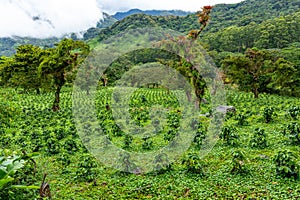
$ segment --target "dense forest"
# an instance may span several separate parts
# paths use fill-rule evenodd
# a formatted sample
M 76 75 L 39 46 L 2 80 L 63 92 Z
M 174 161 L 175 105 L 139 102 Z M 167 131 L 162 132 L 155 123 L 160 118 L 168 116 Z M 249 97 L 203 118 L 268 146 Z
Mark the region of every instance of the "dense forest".
M 221 4 L 214 6 L 204 6 L 198 13 L 188 13 L 181 11 L 147 11 L 133 10 L 112 16 L 105 14 L 96 27 L 88 29 L 80 39 L 74 32 L 63 38 L 36 39 L 32 38 L 0 38 L 0 199 L 195 199 L 298 199 L 300 195 L 300 46 L 300 0 L 246 0 L 236 4 Z M 158 32 L 166 29 L 174 30 L 178 35 L 171 37 Z M 194 63 L 193 59 L 199 61 L 206 71 Z M 178 79 L 186 82 L 173 82 Z M 150 41 L 152 46 L 144 45 Z
M 248 29 L 245 26 L 251 29 L 251 25 L 256 28 L 263 22 L 268 24 L 267 20 L 273 20 L 278 17 L 276 24 L 277 23 L 281 23 L 278 20 L 283 20 L 282 17 L 290 23 L 290 27 L 294 23 L 300 23 L 298 22 L 290 21 L 287 16 L 291 15 L 290 18 L 295 17 L 294 14 L 300 11 L 300 4 L 299 0 L 264 0 L 266 1 L 254 0 L 252 1 L 248 0 L 235 4 L 220 4 L 215 6 L 211 16 L 210 25 L 205 30 L 205 32 L 220 32 L 211 36 L 206 39 L 209 42 L 220 35 L 223 30 L 233 26 L 234 28 L 241 27 L 244 29 L 240 34 Z M 100 40 L 104 38 L 107 32 L 111 35 L 116 34 L 121 30 L 125 30 L 129 28 L 148 26 L 159 26 L 171 29 L 185 33 L 197 27 L 197 17 L 193 14 L 177 11 L 169 11 L 167 16 L 165 11 L 147 11 L 139 12 L 138 16 L 129 17 L 138 11 L 134 9 L 130 11 L 122 13 L 122 17 L 111 16 L 103 12 L 104 19 L 99 20 L 96 27 L 89 29 L 83 33 L 83 38 L 85 41 L 99 37 Z M 15 51 L 16 47 L 21 44 L 30 44 L 37 45 L 42 47 L 47 46 L 52 46 L 59 41 L 59 38 L 47 39 L 39 39 L 14 37 L 12 38 L 0 38 L 0 55 L 12 55 Z M 71 37 L 74 39 L 78 39 L 76 35 L 71 33 L 66 37 Z M 229 31 L 232 36 L 240 33 L 232 33 L 236 30 Z M 241 51 L 246 48 L 252 46 L 247 43 L 246 47 L 242 47 Z M 260 28 L 258 37 L 262 34 Z M 274 24 L 274 21 L 269 21 L 269 23 Z M 292 29 L 299 30 L 296 26 Z M 242 36 L 240 40 L 241 42 L 244 38 Z M 129 27 L 125 24 L 132 24 Z M 276 32 L 270 26 L 269 28 Z M 297 40 L 298 36 L 293 40 Z M 213 46 L 212 48 L 218 49 Z M 234 47 L 235 49 L 239 47 Z

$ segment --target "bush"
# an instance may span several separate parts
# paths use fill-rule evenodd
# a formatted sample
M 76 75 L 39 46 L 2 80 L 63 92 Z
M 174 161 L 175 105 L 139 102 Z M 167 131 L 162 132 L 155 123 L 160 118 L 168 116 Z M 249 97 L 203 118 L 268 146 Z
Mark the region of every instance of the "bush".
M 204 176 L 203 165 L 200 159 L 198 154 L 190 152 L 183 158 L 182 163 L 183 164 L 186 166 L 187 170 L 187 172 L 199 175 L 200 176 Z
M 142 145 L 142 149 L 147 150 L 149 150 L 153 148 L 153 142 L 151 140 L 150 141 L 148 137 L 144 138 L 143 137 L 143 141 L 144 141 Z
M 76 173 L 75 179 L 81 181 L 86 181 L 88 182 L 95 181 L 97 176 L 96 170 L 97 166 L 97 162 L 93 157 L 88 154 L 84 154 L 80 159 L 80 161 L 77 166 L 78 167 L 75 173 Z
M 131 135 L 127 134 L 126 134 L 124 138 L 124 148 L 129 148 L 132 142 L 133 138 Z
M 296 120 L 300 112 L 300 108 L 298 107 L 292 107 L 288 109 L 288 114 L 292 119 Z
M 288 150 L 281 150 L 274 156 L 273 161 L 275 162 L 276 168 L 276 174 L 280 176 L 290 178 L 290 177 L 294 177 L 295 179 L 299 177 L 299 164 L 296 163 L 296 157 L 294 153 Z
M 227 126 L 223 127 L 220 135 L 220 139 L 222 139 L 227 145 L 236 146 L 238 143 L 238 141 L 237 141 L 239 137 L 238 136 L 236 128 L 232 126 Z
M 266 123 L 268 123 L 272 121 L 274 116 L 275 116 L 275 113 L 273 108 L 272 107 L 268 107 L 264 109 L 263 116 Z
M 246 121 L 247 117 L 243 114 L 238 114 L 236 118 L 238 121 L 238 123 L 236 123 L 240 126 L 243 126 L 248 124 L 247 119 Z
M 250 141 L 250 146 L 253 147 L 259 148 L 263 148 L 267 147 L 267 136 L 264 129 L 256 128 L 254 133 Z
M 296 122 L 291 122 L 293 123 L 288 124 L 286 128 L 283 130 L 285 131 L 283 131 L 286 136 L 287 134 L 287 136 L 289 140 L 290 144 L 295 145 L 300 145 L 300 127 L 298 123 Z
M 7 102 L 3 101 L 5 102 L 0 102 L 0 120 L 1 118 L 0 126 L 7 125 L 9 125 L 14 119 L 16 115 L 17 117 L 20 113 L 21 112 L 17 104 L 9 102 Z
M 230 172 L 233 174 L 239 174 L 248 173 L 249 170 L 248 169 L 245 163 L 246 163 L 247 160 L 244 152 L 242 151 L 236 151 L 232 152 L 232 159 L 231 161 L 232 167 Z

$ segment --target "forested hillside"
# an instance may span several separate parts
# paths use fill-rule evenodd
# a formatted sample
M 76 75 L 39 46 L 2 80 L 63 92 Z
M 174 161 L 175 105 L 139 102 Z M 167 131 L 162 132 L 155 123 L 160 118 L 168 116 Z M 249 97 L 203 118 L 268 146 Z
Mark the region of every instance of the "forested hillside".
M 17 36 L 9 38 L 9 37 L 0 38 L 0 56 L 5 55 L 3 56 L 8 56 L 12 55 L 16 52 L 16 48 L 20 45 L 25 44 L 30 44 L 37 45 L 43 47 L 51 47 L 61 39 L 57 38 L 41 39 L 33 38 L 28 38 L 16 37 Z
M 300 11 L 295 13 L 289 14 L 279 17 L 267 20 L 259 24 L 252 22 L 250 24 L 243 26 L 238 26 L 236 25 L 225 28 L 215 33 L 206 34 L 203 38 L 203 42 L 209 44 L 211 50 L 215 50 L 219 52 L 223 51 L 236 52 L 244 52 L 247 48 L 251 48 L 253 47 L 269 49 L 277 48 L 284 48 L 289 46 L 293 43 L 300 43 Z
M 112 16 L 114 18 L 118 20 L 121 20 L 131 15 L 136 14 L 145 14 L 155 16 L 166 16 L 170 15 L 179 16 L 185 16 L 189 14 L 191 14 L 191 12 L 187 12 L 179 10 L 145 10 L 145 11 L 138 9 L 132 9 L 126 12 L 118 12 Z
M 280 28 L 273 29 L 274 23 L 282 23 L 287 20 L 289 24 L 282 24 L 286 27 L 279 26 L 285 28 L 285 32 L 288 30 L 286 26 L 293 26 L 292 29 L 299 30 L 298 26 L 294 26 L 293 23 L 300 23 L 291 21 L 290 19 L 297 18 L 293 21 L 299 20 L 299 14 L 293 14 L 300 11 L 300 0 L 247 0 L 240 3 L 234 4 L 220 4 L 215 6 L 211 16 L 211 21 L 205 32 L 221 32 L 211 35 L 204 40 L 211 44 L 211 49 L 223 51 L 228 51 L 228 46 L 221 44 L 229 38 L 230 44 L 233 37 L 236 38 L 236 34 L 243 40 L 246 36 L 245 32 L 251 32 L 251 37 L 243 42 L 247 44 L 232 44 L 234 48 L 229 51 L 242 51 L 251 46 L 256 42 L 261 47 L 267 48 L 266 37 L 273 38 L 271 33 L 268 37 L 266 32 L 270 31 L 276 33 Z M 116 34 L 123 30 L 147 26 L 159 26 L 165 28 L 169 28 L 184 33 L 197 27 L 197 18 L 193 13 L 186 16 L 187 12 L 177 11 L 140 11 L 135 9 L 130 11 L 122 13 L 116 13 L 114 17 L 104 13 L 104 19 L 99 21 L 96 27 L 88 29 L 83 35 L 83 39 L 86 40 L 97 38 L 101 40 L 107 37 L 107 34 L 112 35 Z M 51 46 L 60 39 L 56 38 L 42 40 L 30 38 L 15 38 L 0 38 L 0 55 L 11 55 L 15 52 L 15 48 L 21 44 L 32 44 L 42 46 L 46 45 Z M 286 47 L 286 41 L 280 41 L 279 43 L 270 45 L 270 47 Z M 261 37 L 263 41 L 257 41 L 260 39 L 252 39 L 255 37 Z M 298 35 L 295 31 L 291 36 Z M 242 43 L 238 40 L 232 43 Z M 134 13 L 142 13 L 133 16 Z M 263 22 L 265 25 L 258 25 Z M 289 19 L 286 15 L 291 15 Z M 252 28 L 256 29 L 253 32 Z M 298 40 L 294 38 L 291 40 Z M 261 35 L 263 31 L 264 35 Z M 215 47 L 219 45 L 221 47 Z M 223 36 L 225 34 L 228 36 Z
M 82 33 L 74 34 L 76 33 L 71 33 L 61 38 L 54 37 L 52 38 L 41 39 L 29 37 L 19 37 L 15 36 L 9 37 L 0 38 L 0 56 L 5 55 L 3 56 L 8 56 L 13 55 L 16 51 L 17 47 L 24 44 L 29 44 L 36 45 L 42 47 L 52 47 L 57 43 L 64 38 L 71 38 L 77 40 L 86 38 L 91 38 L 96 37 L 100 30 L 109 26 L 110 26 L 117 21 L 117 20 L 106 13 L 103 13 L 103 19 L 99 20 L 98 24 L 97 22 L 97 27 L 88 29 L 84 34 L 83 32 L 83 38 L 78 36 Z
M 235 4 L 220 4 L 215 6 L 211 14 L 211 19 L 210 24 L 204 32 L 216 32 L 233 25 L 237 27 L 247 26 L 251 23 L 259 24 L 267 20 L 272 20 L 281 16 L 291 15 L 296 12 L 300 11 L 300 0 L 291 1 L 293 0 L 286 1 L 284 0 L 248 0 Z M 148 16 L 142 14 L 138 14 L 133 16 L 130 16 L 118 22 L 112 26 L 100 31 L 99 39 L 101 40 L 106 37 L 106 34 L 114 35 L 121 31 L 121 30 L 147 26 L 160 26 L 164 28 L 168 28 L 185 33 L 197 27 L 197 17 L 193 14 L 184 17 L 174 16 Z M 127 25 L 131 23 L 131 27 Z
M 0 199 L 18 200 L 23 199 L 92 199 L 252 199 L 300 199 L 300 76 L 299 1 L 248 0 L 238 4 L 229 5 L 205 6 L 198 12 L 185 17 L 175 16 L 158 16 L 135 14 L 118 21 L 107 15 L 97 28 L 89 29 L 84 37 L 88 41 L 78 40 L 77 34 L 69 34 L 71 38 L 43 40 L 19 38 L 17 43 L 8 37 L 2 41 L 6 45 L 17 49 L 11 56 L 0 56 Z M 160 29 L 146 29 L 146 27 L 170 28 L 183 34 L 179 36 L 169 37 Z M 29 43 L 33 41 L 37 43 L 15 46 L 24 42 Z M 14 50 L 2 49 L 9 54 Z

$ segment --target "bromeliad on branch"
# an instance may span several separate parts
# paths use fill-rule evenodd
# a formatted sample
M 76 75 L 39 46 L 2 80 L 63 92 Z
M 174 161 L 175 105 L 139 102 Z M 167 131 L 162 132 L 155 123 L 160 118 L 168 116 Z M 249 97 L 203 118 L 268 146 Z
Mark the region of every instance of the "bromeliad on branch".
M 200 34 L 208 24 L 210 17 L 209 15 L 213 7 L 214 6 L 204 6 L 202 9 L 202 11 L 198 11 L 196 14 L 198 18 L 199 23 L 202 24 L 202 25 L 199 30 L 191 30 L 188 35 L 188 38 L 190 38 L 194 40 L 196 40 Z

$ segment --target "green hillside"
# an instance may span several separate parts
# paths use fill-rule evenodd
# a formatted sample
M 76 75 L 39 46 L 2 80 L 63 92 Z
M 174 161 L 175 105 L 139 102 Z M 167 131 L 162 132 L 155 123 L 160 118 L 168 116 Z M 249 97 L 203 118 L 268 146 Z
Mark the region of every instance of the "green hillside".
M 265 21 L 280 17 L 281 16 L 290 15 L 299 11 L 300 11 L 300 0 L 292 0 L 288 1 L 284 0 L 247 0 L 240 3 L 234 4 L 220 4 L 215 6 L 211 14 L 211 21 L 205 32 L 216 32 L 233 25 L 238 27 L 245 26 L 251 23 L 259 24 Z M 99 41 L 116 34 L 127 29 L 137 28 L 137 27 L 141 28 L 145 26 L 158 26 L 175 30 L 180 32 L 187 33 L 189 30 L 196 29 L 198 25 L 197 17 L 193 14 L 184 17 L 174 16 L 150 16 L 143 14 L 136 14 L 119 21 L 113 25 L 100 31 L 99 37 Z
M 118 20 L 121 20 L 131 15 L 136 14 L 145 14 L 155 16 L 167 16 L 171 15 L 178 16 L 185 16 L 192 13 L 188 12 L 187 12 L 179 10 L 144 10 L 136 9 L 132 9 L 126 12 L 118 12 L 112 16 L 114 18 Z
M 248 0 L 235 4 L 220 4 L 215 6 L 211 15 L 211 19 L 210 24 L 204 32 L 217 32 L 231 26 L 243 27 L 250 24 L 251 22 L 259 24 L 268 20 L 272 20 L 281 16 L 290 15 L 299 11 L 300 11 L 300 0 Z M 164 16 L 157 16 L 141 14 L 131 16 L 132 12 L 125 13 L 126 18 L 121 17 L 119 21 L 112 16 L 104 13 L 104 20 L 99 22 L 96 28 L 89 28 L 83 36 L 84 40 L 97 39 L 100 41 L 112 35 L 119 33 L 121 31 L 138 27 L 151 26 L 158 26 L 175 30 L 186 34 L 189 30 L 197 28 L 197 19 L 194 13 L 186 16 L 181 16 L 183 15 L 180 11 L 169 12 L 174 15 Z M 0 55 L 12 55 L 15 51 L 16 47 L 21 44 L 32 44 L 42 46 L 46 45 L 51 46 L 59 40 L 58 38 L 48 39 L 20 38 L 13 37 L 15 38 L 0 38 Z M 162 11 L 157 11 L 156 15 L 164 15 Z M 153 14 L 154 11 L 149 11 L 148 14 Z
M 11 56 L 0 56 L 0 200 L 43 199 L 47 200 L 144 199 L 189 199 L 193 200 L 228 199 L 254 200 L 263 199 L 300 199 L 300 43 L 299 39 L 300 23 L 299 1 L 248 0 L 238 4 L 218 5 L 212 10 L 210 6 L 203 7 L 199 13 L 186 16 L 158 16 L 135 14 L 118 21 L 107 15 L 97 28 L 90 29 L 85 36 L 86 41 L 80 40 L 72 33 L 69 39 L 38 40 L 27 38 L 3 38 L 2 51 L 9 54 L 16 50 Z M 165 29 L 172 29 L 169 35 L 181 34 L 168 38 Z M 23 42 L 36 44 L 15 46 Z M 155 26 L 159 29 L 146 29 Z

